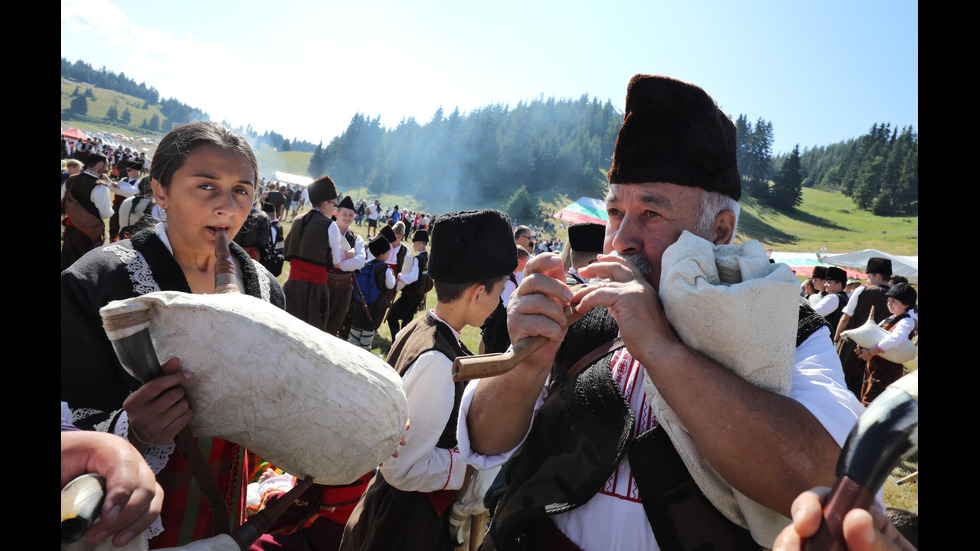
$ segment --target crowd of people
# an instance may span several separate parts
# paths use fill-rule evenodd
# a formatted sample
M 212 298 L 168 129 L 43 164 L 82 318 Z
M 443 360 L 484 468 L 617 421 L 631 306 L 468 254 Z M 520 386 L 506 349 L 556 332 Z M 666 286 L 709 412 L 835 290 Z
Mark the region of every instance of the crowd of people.
M 866 268 L 868 283 L 863 285 L 860 280 L 848 280 L 845 270 L 835 266 L 816 266 L 812 275 L 801 282 L 801 295 L 826 321 L 833 330 L 833 338 L 843 370 L 847 387 L 864 406 L 868 405 L 890 385 L 904 375 L 904 365 L 881 358 L 883 353 L 896 348 L 904 340 L 917 341 L 918 318 L 917 291 L 904 276 L 893 274 L 891 260 L 880 257 L 873 257 L 868 260 Z M 881 342 L 873 349 L 865 350 L 841 334 L 845 331 L 855 330 L 870 320 L 890 333 L 889 338 Z
M 95 152 L 64 183 L 62 301 L 62 481 L 82 472 L 107 470 L 108 498 L 89 541 L 111 538 L 117 544 L 145 537 L 150 549 L 171 548 L 232 530 L 294 488 L 299 476 L 256 462 L 247 449 L 216 437 L 197 437 L 230 518 L 219 527 L 205 492 L 196 491 L 183 453 L 175 453 L 175 437 L 193 415 L 182 384 L 191 377 L 174 357 L 163 364 L 164 375 L 142 385 L 122 369 L 97 313 L 108 302 L 160 290 L 214 293 L 216 232 L 226 229 L 241 290 L 336 338 L 339 345 L 372 349 L 377 329 L 387 322 L 393 340 L 385 360 L 402 379 L 410 420 L 392 457 L 345 486 L 313 485 L 250 548 L 254 550 L 455 550 L 474 537 L 483 549 L 799 549 L 822 522 L 820 504 L 833 484 L 840 448 L 865 407 L 849 387 L 839 332 L 861 321 L 865 301 L 884 301 L 886 329 L 904 339 L 916 298 L 907 283 L 885 288 L 876 280 L 855 290 L 853 310 L 837 271 L 824 275 L 823 296 L 775 300 L 754 304 L 761 318 L 792 317 L 795 342 L 774 343 L 793 358 L 777 367 L 791 385 L 783 392 L 757 385 L 677 336 L 658 297 L 671 244 L 690 237 L 713 248 L 730 245 L 736 233 L 742 184 L 735 160 L 734 124 L 699 86 L 664 77 L 638 74 L 628 85 L 625 115 L 608 176 L 609 223 L 570 226 L 566 243 L 542 243 L 534 229 L 490 208 L 435 215 L 345 197 L 329 175 L 318 177 L 299 194 L 310 210 L 292 210 L 292 227 L 284 236 L 281 223 L 289 212 L 281 185 L 260 182 L 254 153 L 243 138 L 214 123 L 192 123 L 166 134 L 146 169 L 147 195 L 163 213 L 123 227 L 107 244 L 89 237 L 84 211 L 100 222 L 112 215 L 102 194 L 111 161 Z M 918 528 L 890 522 L 879 492 L 872 508 L 849 511 L 844 534 L 849 549 L 911 548 Z M 466 326 L 481 329 L 480 352 L 503 352 L 530 338 L 541 345 L 502 374 L 465 382 L 452 378 L 453 361 L 473 354 L 460 339 Z M 887 378 L 875 359 L 890 343 L 854 352 L 878 382 Z M 729 328 L 733 333 L 769 330 L 746 318 Z M 136 458 L 140 468 L 113 470 L 114 462 Z M 290 265 L 285 284 L 276 279 L 285 261 Z M 425 308 L 428 290 L 435 290 L 435 307 Z M 710 465 L 713 475 L 705 477 L 696 466 Z M 79 438 L 92 431 L 112 438 Z

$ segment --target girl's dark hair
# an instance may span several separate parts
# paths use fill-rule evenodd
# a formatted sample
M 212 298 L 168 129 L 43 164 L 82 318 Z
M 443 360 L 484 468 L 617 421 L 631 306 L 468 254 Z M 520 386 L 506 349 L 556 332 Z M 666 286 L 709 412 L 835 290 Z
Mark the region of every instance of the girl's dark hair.
M 198 146 L 208 144 L 218 146 L 243 155 L 249 162 L 253 171 L 253 185 L 257 190 L 259 177 L 256 157 L 252 149 L 244 138 L 219 124 L 208 121 L 201 121 L 186 124 L 176 128 L 167 133 L 161 141 L 152 158 L 150 176 L 159 182 L 164 189 L 168 188 L 174 173 L 179 170 L 192 150 Z

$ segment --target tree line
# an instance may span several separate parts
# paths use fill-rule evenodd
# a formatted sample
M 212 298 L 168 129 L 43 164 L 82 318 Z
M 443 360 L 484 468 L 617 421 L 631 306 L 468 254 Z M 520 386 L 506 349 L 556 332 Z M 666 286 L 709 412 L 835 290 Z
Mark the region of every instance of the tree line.
M 753 126 L 743 114 L 736 119 L 738 162 L 743 181 L 743 190 L 764 204 L 787 212 L 802 203 L 802 188 L 809 187 L 832 191 L 839 191 L 852 200 L 857 208 L 880 216 L 918 215 L 918 136 L 911 126 L 894 128 L 888 123 L 875 123 L 867 134 L 841 143 L 807 149 L 800 153 L 798 143 L 790 153 L 773 158 L 771 149 L 772 139 L 772 123 L 760 118 Z
M 918 135 L 911 126 L 897 128 L 888 123 L 875 123 L 867 133 L 857 138 L 836 144 L 805 150 L 800 157 L 803 186 L 833 191 L 839 191 L 851 198 L 857 208 L 869 211 L 877 215 L 918 215 Z
M 437 205 L 440 211 L 491 206 L 500 208 L 519 190 L 534 196 L 558 191 L 570 195 L 601 196 L 622 116 L 610 103 L 583 95 L 576 100 L 551 98 L 520 102 L 513 108 L 498 104 L 482 107 L 464 115 L 457 108 L 448 114 L 440 107 L 430 120 L 421 124 L 413 118 L 403 119 L 393 130 L 382 127 L 379 119 L 357 113 L 344 132 L 313 152 L 308 171 L 313 178 L 327 173 L 342 187 L 366 187 L 371 194 L 410 195 L 426 205 Z
M 522 205 L 521 212 L 532 210 L 535 197 L 556 191 L 572 196 L 602 197 L 622 114 L 610 104 L 584 94 L 577 99 L 543 98 L 519 103 L 513 108 L 498 104 L 484 106 L 464 115 L 457 108 L 447 116 L 441 107 L 427 123 L 407 117 L 391 130 L 383 127 L 377 119 L 357 112 L 343 133 L 325 145 L 289 138 L 271 130 L 260 134 L 250 127 L 236 129 L 256 147 L 264 143 L 281 151 L 300 151 L 313 153 L 306 173 L 313 178 L 329 173 L 343 188 L 366 187 L 371 194 L 409 195 L 426 204 L 449 210 L 490 206 Z M 759 117 L 753 124 L 744 113 L 735 118 L 738 164 L 746 193 L 777 209 L 790 210 L 801 203 L 803 186 L 841 192 L 852 199 L 857 207 L 881 215 L 917 214 L 918 205 L 917 170 L 918 137 L 911 127 L 893 128 L 887 123 L 875 123 L 865 136 L 839 143 L 805 150 L 801 155 L 798 144 L 790 154 L 773 157 L 773 123 Z M 143 129 L 163 132 L 192 120 L 211 120 L 206 113 L 171 98 L 161 100 L 156 89 L 79 60 L 72 63 L 62 57 L 62 76 L 143 99 L 146 105 L 159 105 L 161 117 L 144 120 Z M 83 113 L 92 90 L 76 91 L 69 110 Z M 129 124 L 128 108 L 121 113 L 111 108 L 106 117 Z

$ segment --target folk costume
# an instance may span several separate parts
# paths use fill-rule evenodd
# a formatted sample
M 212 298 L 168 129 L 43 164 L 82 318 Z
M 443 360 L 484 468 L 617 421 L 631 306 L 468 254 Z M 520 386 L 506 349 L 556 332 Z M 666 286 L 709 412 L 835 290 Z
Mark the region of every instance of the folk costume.
M 416 313 L 424 309 L 426 294 L 431 287 L 432 281 L 427 272 L 428 264 L 428 253 L 425 249 L 412 258 L 412 268 L 405 274 L 398 277 L 405 284 L 399 296 L 392 305 L 387 318 L 392 338 L 414 318 Z M 413 242 L 429 243 L 428 230 L 417 230 L 413 236 Z
M 816 292 L 806 297 L 812 307 L 815 307 L 819 302 L 827 293 L 823 286 L 821 284 L 820 288 L 815 289 Z M 811 278 L 825 280 L 828 268 L 828 266 L 816 266 L 813 270 Z
M 391 224 L 382 227 L 379 233 L 385 237 L 390 243 L 390 253 L 386 262 L 396 278 L 396 286 L 393 292 L 386 296 L 385 311 L 382 315 L 383 320 L 386 314 L 391 308 L 395 300 L 397 291 L 402 287 L 397 280 L 402 275 L 407 272 L 411 263 L 411 258 L 412 254 L 408 247 L 403 243 L 395 244 L 398 239 Z
M 588 265 L 584 260 L 577 262 L 580 255 L 589 255 L 592 260 L 603 251 L 605 231 L 605 225 L 597 223 L 578 223 L 568 227 L 568 241 L 566 245 L 569 251 L 570 266 L 566 271 L 566 284 L 573 285 L 585 283 L 586 281 L 578 275 L 578 270 Z
M 113 213 L 109 220 L 109 241 L 115 241 L 121 228 L 127 226 L 121 220 L 121 207 L 123 203 L 127 198 L 135 196 L 140 193 L 139 184 L 140 179 L 138 175 L 134 178 L 127 175 L 116 183 L 113 190 Z M 128 174 L 127 170 L 131 168 L 135 170 L 141 170 L 142 164 L 137 162 L 125 160 L 118 165 L 120 172 Z
M 885 283 L 862 285 L 852 292 L 842 314 L 850 317 L 842 331 L 856 329 L 865 323 L 869 318 L 874 320 L 874 324 L 879 324 L 889 316 L 886 294 L 891 287 Z M 863 382 L 865 378 L 867 363 L 856 356 L 854 343 L 842 338 L 837 341 L 836 346 L 847 386 L 857 397 L 861 398 Z M 885 258 L 875 257 L 869 259 L 865 273 L 870 273 L 890 275 L 892 270 L 891 261 Z
M 659 392 L 647 378 L 646 370 L 622 343 L 617 322 L 605 307 L 594 308 L 569 328 L 555 358 L 551 374 L 540 392 L 527 436 L 513 449 L 495 456 L 484 456 L 471 449 L 467 415 L 479 379 L 469 383 L 464 393 L 457 430 L 458 446 L 468 463 L 480 469 L 504 465 L 487 498 L 491 512 L 490 529 L 481 549 L 758 549 L 772 544 L 775 534 L 763 545 L 757 531 L 768 533 L 789 523 L 773 523 L 776 513 L 756 503 L 747 503 L 719 476 L 711 477 L 700 464 L 689 462 L 691 451 L 670 427 L 677 416 L 663 400 L 654 400 Z M 613 184 L 667 182 L 717 192 L 738 200 L 742 187 L 735 160 L 735 130 L 732 122 L 699 87 L 663 77 L 637 75 L 629 84 L 624 121 L 617 140 L 608 179 Z M 712 319 L 710 336 L 697 335 L 698 342 L 752 338 L 754 343 L 772 341 L 779 352 L 768 370 L 778 377 L 779 387 L 814 413 L 840 445 L 860 413 L 860 404 L 844 389 L 825 319 L 798 302 L 797 282 L 789 273 L 764 290 L 779 288 L 778 320 L 761 335 L 759 327 L 732 327 L 729 334 L 720 335 Z M 704 317 L 702 301 L 692 312 L 676 312 L 670 323 L 694 329 Z M 744 311 L 726 304 L 718 308 L 726 321 Z M 676 297 L 677 286 L 664 285 L 662 272 L 660 295 Z M 795 352 L 792 340 L 793 327 L 782 320 L 797 319 Z M 704 294 L 714 297 L 725 292 L 724 284 Z M 711 247 L 711 243 L 685 232 L 675 245 L 690 236 Z M 771 267 L 757 242 L 759 262 Z M 671 267 L 681 266 L 688 256 L 682 253 Z M 783 356 L 794 357 L 794 368 L 790 370 Z M 665 269 L 670 248 L 662 255 Z
M 283 253 L 285 260 L 290 262 L 289 276 L 283 287 L 286 297 L 286 310 L 291 314 L 325 331 L 329 306 L 328 270 L 344 259 L 345 243 L 335 222 L 314 207 L 293 224 L 293 228 L 285 237 Z M 334 182 L 325 176 L 309 184 L 312 205 L 317 206 L 338 196 Z
M 814 306 L 814 310 L 825 317 L 831 328 L 836 329 L 848 300 L 846 293 L 842 290 L 835 293 L 828 293 Z M 834 267 L 828 267 L 825 280 L 839 282 L 843 286 L 846 282 L 846 272 L 840 268 Z
M 358 284 L 360 288 L 358 293 L 354 293 L 350 305 L 350 328 L 347 341 L 367 350 L 371 350 L 374 334 L 381 323 L 387 307 L 387 297 L 396 284 L 396 278 L 389 265 L 376 257 L 390 251 L 390 243 L 381 232 L 375 238 L 370 241 L 368 247 L 372 257 L 359 271 L 369 273 L 369 284 L 373 284 L 379 292 L 373 300 L 369 297 L 370 289 L 362 284 Z
M 892 349 L 904 339 L 911 340 L 916 334 L 918 322 L 911 317 L 910 312 L 916 301 L 916 293 L 912 287 L 904 283 L 890 288 L 886 296 L 895 298 L 905 304 L 908 310 L 899 315 L 892 315 L 881 322 L 879 326 L 892 334 L 877 345 L 876 349 L 879 353 Z M 892 383 L 899 379 L 904 373 L 904 365 L 889 361 L 878 355 L 874 355 L 871 359 L 867 361 L 865 376 L 862 384 L 860 397 L 863 405 L 867 406 Z
M 73 424 L 85 430 L 99 430 L 127 437 L 129 422 L 121 403 L 141 384 L 123 369 L 102 326 L 99 309 L 110 302 L 163 290 L 192 292 L 173 255 L 164 223 L 138 233 L 128 240 L 121 240 L 88 253 L 61 274 L 61 356 L 61 396 L 71 409 Z M 149 446 L 145 456 L 166 494 L 160 519 L 164 532 L 150 540 L 151 548 L 178 546 L 211 535 L 207 531 L 211 516 L 210 509 L 199 488 L 189 476 L 187 465 L 171 445 Z M 217 438 L 199 438 L 198 444 L 219 486 L 224 492 L 224 500 L 234 526 L 241 524 L 247 461 L 246 451 L 233 443 Z M 229 243 L 243 293 L 268 301 L 281 308 L 286 304 L 277 280 L 235 243 Z
M 145 177 L 139 181 L 139 193 L 125 199 L 119 209 L 119 220 L 120 228 L 119 233 L 120 239 L 126 239 L 131 237 L 136 232 L 132 229 L 137 227 L 137 223 L 145 216 L 155 217 L 154 211 L 158 209 L 152 196 L 151 181 L 149 177 Z M 162 221 L 161 217 L 156 221 Z
M 551 378 L 538 400 L 534 422 L 521 447 L 499 456 L 481 456 L 471 450 L 465 420 L 458 423 L 459 448 L 468 462 L 481 469 L 503 463 L 502 473 L 491 492 L 491 529 L 482 549 L 573 549 L 610 548 L 609 534 L 618 534 L 617 549 L 657 549 L 678 541 L 732 545 L 731 549 L 758 549 L 745 529 L 726 519 L 708 500 L 695 483 L 652 410 L 645 388 L 646 371 L 616 339 L 619 327 L 606 309 L 599 307 L 571 326 L 557 355 Z M 818 397 L 818 388 L 835 380 L 841 394 L 845 393 L 841 377 L 828 367 L 834 355 L 827 341 L 830 330 L 821 316 L 801 305 L 792 396 L 817 414 L 837 441 L 842 444 L 855 418 L 834 418 L 832 399 Z M 476 385 L 466 388 L 459 417 L 464 420 Z M 610 526 L 608 532 L 595 532 L 595 522 Z
M 98 175 L 89 169 L 68 178 L 65 183 L 65 196 L 63 200 L 62 212 L 68 215 L 62 220 L 65 227 L 61 255 L 61 269 L 65 269 L 87 252 L 105 243 L 105 225 L 103 220 L 112 216 L 113 211 L 108 188 Z
M 327 283 L 329 290 L 329 309 L 327 315 L 327 332 L 338 337 L 351 304 L 353 285 L 352 279 L 355 272 L 364 266 L 366 259 L 366 253 L 363 239 L 348 228 L 342 235 L 349 247 L 355 249 L 355 256 L 341 261 L 327 271 Z M 354 209 L 353 201 L 348 195 L 338 204 L 338 208 Z
M 450 533 L 451 511 L 467 481 L 467 467 L 456 448 L 457 417 L 464 384 L 452 380 L 452 363 L 458 356 L 471 354 L 460 341 L 460 333 L 430 310 L 407 325 L 395 338 L 386 361 L 402 376 L 409 405 L 411 434 L 397 456 L 385 461 L 349 520 L 341 547 L 345 551 L 416 549 L 453 551 L 457 545 Z M 486 210 L 447 214 L 440 217 L 433 227 L 429 274 L 435 282 L 468 284 L 511 273 L 516 266 L 516 253 L 508 240 L 505 248 L 493 241 L 511 233 L 509 222 L 503 212 Z

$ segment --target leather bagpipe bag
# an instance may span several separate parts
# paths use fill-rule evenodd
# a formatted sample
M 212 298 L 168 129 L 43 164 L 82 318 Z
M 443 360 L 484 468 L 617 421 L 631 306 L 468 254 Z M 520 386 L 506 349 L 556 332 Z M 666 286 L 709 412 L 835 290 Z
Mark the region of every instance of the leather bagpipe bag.
M 149 313 L 149 331 L 160 363 L 176 356 L 180 358 L 180 369 L 194 374 L 184 385 L 193 414 L 189 427 L 194 436 L 215 436 L 240 444 L 263 459 L 300 478 L 311 476 L 317 484 L 346 485 L 378 466 L 395 452 L 408 418 L 408 407 L 401 379 L 389 365 L 375 355 L 320 330 L 261 299 L 238 293 L 204 295 L 162 291 L 110 303 L 100 310 L 111 341 L 126 336 L 107 320 L 145 310 Z
M 666 316 L 682 342 L 712 359 L 755 385 L 788 396 L 792 380 L 800 300 L 798 279 L 786 264 L 771 264 L 761 244 L 754 240 L 738 245 L 717 245 L 685 231 L 677 241 L 666 249 L 662 257 L 659 296 Z M 756 541 L 768 547 L 790 520 L 745 496 L 727 484 L 703 457 L 694 441 L 672 408 L 662 398 L 650 379 L 646 378 L 645 389 L 655 415 L 666 431 L 694 479 L 705 495 L 726 517 L 749 530 Z

